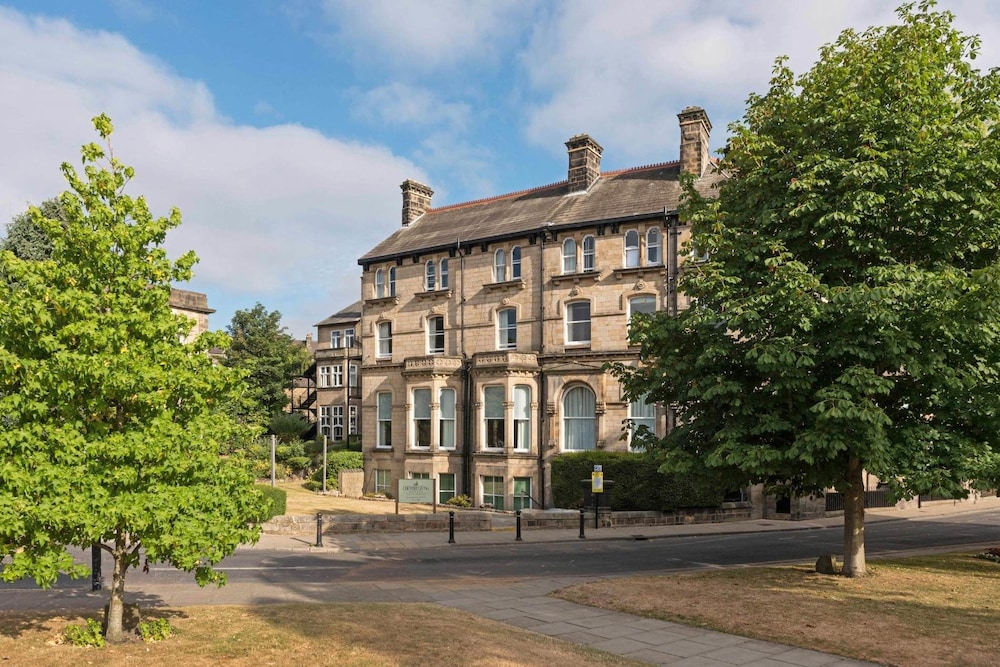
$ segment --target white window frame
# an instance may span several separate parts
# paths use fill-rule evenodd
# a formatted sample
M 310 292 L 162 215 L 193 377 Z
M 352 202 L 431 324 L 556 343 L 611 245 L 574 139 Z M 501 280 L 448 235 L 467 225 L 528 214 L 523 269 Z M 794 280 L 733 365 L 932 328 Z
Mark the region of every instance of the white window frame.
M 630 327 L 632 318 L 635 313 L 655 313 L 657 309 L 657 298 L 653 295 L 644 294 L 630 297 L 628 300 L 628 324 Z M 652 308 L 648 310 L 644 309 L 636 310 L 636 304 L 640 302 L 652 302 Z
M 348 386 L 352 388 L 358 387 L 358 364 L 351 363 L 348 367 Z
M 562 451 L 589 451 L 596 448 L 596 395 L 590 387 L 583 385 L 577 385 L 568 389 L 562 398 Z M 583 402 L 591 409 L 588 414 L 573 414 L 579 406 L 574 404 Z M 578 441 L 585 441 L 589 446 L 582 447 L 570 442 L 574 439 Z M 575 399 L 571 407 L 570 398 Z
M 388 296 L 392 297 L 396 297 L 396 267 L 390 267 L 388 274 Z
M 663 262 L 661 251 L 662 247 L 662 235 L 659 227 L 650 227 L 646 232 L 646 265 L 653 266 L 661 265 Z
M 581 245 L 582 251 L 582 258 L 583 272 L 592 272 L 596 270 L 595 259 L 596 255 L 595 244 L 595 240 L 592 235 L 588 235 L 583 238 Z
M 506 412 L 504 405 L 506 399 L 504 387 L 500 385 L 488 385 L 483 387 L 483 446 L 484 450 L 499 451 L 504 448 L 506 436 L 505 430 Z M 498 436 L 493 438 L 491 443 L 491 436 Z M 495 405 L 499 401 L 499 406 Z
M 455 473 L 438 473 L 438 489 L 439 493 L 438 504 L 444 504 L 456 495 L 457 488 L 456 485 L 456 477 Z M 446 486 L 446 480 L 449 480 Z
M 516 308 L 505 308 L 497 311 L 497 349 L 517 349 L 517 315 Z
M 374 492 L 377 493 L 387 494 L 391 492 L 391 470 L 387 469 L 374 469 L 375 487 Z
M 435 291 L 437 282 L 436 277 L 436 268 L 434 260 L 428 260 L 425 264 L 425 291 Z
M 428 354 L 444 354 L 445 350 L 445 328 L 444 317 L 439 315 L 428 317 L 426 321 L 427 335 L 427 350 Z
M 439 289 L 444 290 L 449 289 L 449 268 L 448 259 L 445 258 L 440 261 L 439 281 Z
M 379 358 L 390 358 L 392 355 L 392 321 L 383 321 L 376 324 L 377 341 L 376 356 Z
M 590 345 L 592 336 L 592 317 L 591 304 L 589 300 L 569 302 L 565 307 L 565 344 L 568 346 L 583 346 Z M 586 319 L 578 319 L 581 314 L 581 308 L 579 307 L 586 305 Z M 583 331 L 578 329 L 582 328 L 585 323 L 586 337 L 582 337 Z
M 513 246 L 510 253 L 511 273 L 511 279 L 516 280 L 522 278 L 521 267 L 521 250 L 520 246 Z
M 570 237 L 565 239 L 562 244 L 562 274 L 574 274 L 577 270 L 576 240 Z
M 331 406 L 320 406 L 320 435 L 331 436 Z
M 501 248 L 495 251 L 494 256 L 494 264 L 493 269 L 495 283 L 506 282 L 507 276 L 506 251 Z
M 348 425 L 348 435 L 356 435 L 358 431 L 358 407 L 354 405 L 349 406 Z
M 440 449 L 453 450 L 456 446 L 456 426 L 457 422 L 456 417 L 457 408 L 456 397 L 456 391 L 451 388 L 442 388 L 439 393 L 439 441 L 438 445 Z
M 333 442 L 339 442 L 344 440 L 344 430 L 343 426 L 344 416 L 344 405 L 333 405 L 331 412 L 331 430 Z
M 392 394 L 389 392 L 378 392 L 376 395 L 376 447 L 389 449 L 392 448 Z
M 625 268 L 634 268 L 640 266 L 640 258 L 639 235 L 638 231 L 634 229 L 630 229 L 625 232 L 623 243 L 624 247 L 624 264 Z M 630 242 L 633 238 L 635 242 Z
M 522 452 L 530 451 L 532 442 L 531 405 L 531 386 L 520 384 L 513 387 L 513 450 Z
M 355 330 L 353 327 L 345 329 L 344 334 L 344 346 L 348 348 L 353 347 L 355 342 Z
M 328 365 L 324 365 L 319 367 L 318 379 L 317 383 L 320 388 L 328 388 L 332 386 L 332 367 Z
M 656 412 L 655 403 L 648 403 L 643 396 L 642 399 L 635 401 L 629 403 L 628 412 L 628 446 L 631 451 L 644 451 L 643 447 L 637 447 L 633 445 L 633 439 L 637 431 L 640 426 L 646 426 L 652 434 L 656 435 Z
M 385 287 L 385 274 L 383 269 L 380 268 L 375 271 L 374 282 L 374 294 L 375 298 L 383 298 L 386 296 Z
M 330 335 L 330 341 L 331 349 L 340 349 L 342 337 L 341 339 L 342 330 L 331 330 Z
M 331 375 L 332 383 L 331 387 L 343 387 L 343 364 L 333 364 L 331 367 L 332 371 Z
M 429 449 L 431 442 L 432 432 L 431 409 L 431 388 L 420 387 L 412 389 L 412 447 L 422 449 Z M 425 433 L 425 440 L 420 438 L 421 426 Z

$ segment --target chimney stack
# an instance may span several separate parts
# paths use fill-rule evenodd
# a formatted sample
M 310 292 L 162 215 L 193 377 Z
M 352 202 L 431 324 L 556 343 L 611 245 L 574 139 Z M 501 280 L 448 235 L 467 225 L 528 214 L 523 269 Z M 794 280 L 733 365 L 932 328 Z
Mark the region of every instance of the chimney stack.
M 420 217 L 430 208 L 433 191 L 429 187 L 411 179 L 408 179 L 401 184 L 403 202 L 402 209 L 402 226 L 406 227 Z
M 704 109 L 696 106 L 691 106 L 684 109 L 678 115 L 681 136 L 680 149 L 680 167 L 682 173 L 691 173 L 697 178 L 703 176 L 710 162 L 709 138 L 712 125 Z
M 569 193 L 586 191 L 600 177 L 600 162 L 603 148 L 587 134 L 581 134 L 573 137 L 565 144 L 568 150 L 569 166 L 568 173 Z

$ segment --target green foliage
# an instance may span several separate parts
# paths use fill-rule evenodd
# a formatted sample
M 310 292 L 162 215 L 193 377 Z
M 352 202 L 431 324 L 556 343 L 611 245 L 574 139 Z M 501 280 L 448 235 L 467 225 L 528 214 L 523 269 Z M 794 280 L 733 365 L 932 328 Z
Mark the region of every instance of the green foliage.
M 173 629 L 167 618 L 159 618 L 140 622 L 139 627 L 139 633 L 145 643 L 165 640 L 173 635 Z
M 65 640 L 77 647 L 95 647 L 99 648 L 105 646 L 105 640 L 102 631 L 102 624 L 93 618 L 88 618 L 83 626 L 74 624 L 66 627 L 63 634 Z
M 928 491 L 964 497 L 963 480 L 994 480 L 1000 471 L 1000 224 L 1000 73 L 973 68 L 980 40 L 952 29 L 952 15 L 925 2 L 900 8 L 901 24 L 842 33 L 837 42 L 823 47 L 814 68 L 797 79 L 779 58 L 767 94 L 750 96 L 744 118 L 730 128 L 733 134 L 719 167 L 728 176 L 715 201 L 701 197 L 689 180 L 683 216 L 691 222 L 693 245 L 711 260 L 683 273 L 680 289 L 697 304 L 676 317 L 647 317 L 630 330 L 632 342 L 641 346 L 642 368 L 616 367 L 630 397 L 645 396 L 676 408 L 679 426 L 663 440 L 645 442 L 667 469 L 680 472 L 713 470 L 730 475 L 736 483 L 786 484 L 799 495 L 833 487 L 845 493 L 862 487 L 862 469 L 887 482 L 896 498 Z M 845 529 L 845 556 L 854 553 L 847 542 L 864 534 Z
M 5 424 L 0 436 L 0 551 L 3 580 L 32 576 L 40 586 L 50 586 L 61 571 L 79 577 L 87 568 L 75 562 L 65 546 L 89 547 L 94 541 L 106 545 L 117 563 L 116 578 L 138 563 L 140 547 L 148 562 L 164 562 L 193 573 L 199 584 L 225 581 L 211 567 L 241 544 L 256 540 L 263 503 L 244 468 L 218 455 L 237 427 L 220 408 L 243 388 L 241 379 L 227 367 L 214 365 L 206 353 L 209 346 L 225 345 L 225 336 L 206 334 L 190 345 L 181 342 L 192 326 L 187 318 L 173 314 L 169 308 L 170 284 L 190 279 L 195 258 L 192 252 L 171 261 L 162 247 L 168 231 L 181 223 L 176 208 L 168 217 L 154 218 L 143 199 L 124 194 L 134 170 L 121 164 L 106 146 L 84 145 L 84 175 L 66 163 L 61 167 L 71 189 L 60 196 L 61 219 L 48 218 L 37 208 L 29 209 L 31 220 L 53 244 L 49 258 L 27 261 L 6 250 L 0 256 L 0 308 L 0 410 Z M 111 620 L 119 619 L 121 589 L 112 584 Z M 102 115 L 94 122 L 105 141 L 111 133 L 110 121 Z M 111 622 L 108 636 L 121 631 Z
M 260 484 L 256 485 L 268 506 L 265 514 L 263 520 L 268 520 L 276 516 L 284 515 L 286 511 L 287 497 L 287 491 L 266 485 Z
M 273 416 L 269 423 L 268 429 L 269 433 L 274 434 L 278 441 L 286 444 L 296 442 L 300 440 L 302 435 L 309 429 L 311 425 L 309 421 L 301 415 L 296 413 L 282 413 Z
M 703 478 L 694 481 L 686 476 L 659 472 L 657 463 L 652 457 L 637 453 L 621 452 L 587 451 L 561 455 L 552 461 L 552 492 L 556 507 L 579 509 L 583 507 L 583 480 L 589 481 L 595 465 L 601 465 L 605 480 L 613 481 L 614 485 L 609 489 L 612 511 L 667 511 L 696 507 L 718 507 L 722 503 L 724 492 L 720 485 Z
M 335 490 L 339 488 L 339 478 L 338 474 L 340 470 L 345 470 L 363 469 L 363 455 L 359 452 L 344 450 L 328 451 L 327 460 L 327 490 Z M 311 480 L 317 483 L 317 488 L 322 489 L 322 461 L 320 457 L 318 466 L 311 475 Z
M 468 496 L 463 494 L 454 496 L 448 499 L 444 504 L 464 508 L 468 508 L 472 506 L 472 499 Z
M 280 324 L 281 314 L 278 310 L 269 312 L 258 302 L 251 310 L 237 310 L 227 328 L 231 343 L 224 361 L 225 365 L 238 369 L 245 374 L 249 388 L 237 410 L 241 419 L 252 422 L 268 423 L 272 417 L 280 415 L 290 401 L 286 390 L 290 390 L 295 380 L 310 363 L 310 355 L 305 346 L 293 339 Z
M 8 225 L 6 235 L 0 242 L 0 251 L 9 250 L 20 259 L 29 260 L 41 260 L 49 258 L 52 252 L 52 242 L 39 225 L 35 224 L 30 213 L 26 212 L 14 216 Z M 58 199 L 51 199 L 43 202 L 38 208 L 43 217 L 61 222 L 64 218 L 62 205 Z

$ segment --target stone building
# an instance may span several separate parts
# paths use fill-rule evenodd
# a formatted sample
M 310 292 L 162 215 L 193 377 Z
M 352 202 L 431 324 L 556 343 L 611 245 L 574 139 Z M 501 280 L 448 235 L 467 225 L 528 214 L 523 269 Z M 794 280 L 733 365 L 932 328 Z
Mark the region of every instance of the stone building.
M 360 414 L 360 387 L 361 345 L 356 333 L 361 321 L 361 301 L 356 301 L 317 324 L 317 339 L 313 345 L 313 356 L 315 360 L 312 375 L 315 385 L 314 412 L 318 427 L 317 436 L 327 435 L 331 442 L 343 442 L 358 434 Z
M 661 406 L 625 402 L 618 381 L 603 368 L 607 362 L 637 363 L 637 349 L 628 347 L 627 330 L 631 313 L 686 307 L 675 291 L 676 277 L 689 257 L 681 251 L 689 232 L 677 215 L 681 173 L 692 173 L 701 192 L 709 193 L 719 177 L 710 167 L 709 136 L 711 124 L 703 109 L 691 106 L 679 114 L 681 145 L 678 161 L 601 173 L 602 147 L 587 134 L 575 136 L 567 142 L 569 168 L 566 181 L 483 200 L 432 208 L 432 189 L 409 179 L 402 184 L 402 224 L 398 230 L 361 257 L 363 305 L 359 329 L 363 383 L 361 396 L 367 492 L 394 491 L 399 478 L 436 478 L 441 502 L 456 494 L 468 494 L 476 505 L 508 510 L 551 506 L 550 463 L 560 453 L 595 449 L 628 450 L 628 424 L 643 424 L 663 434 L 667 416 Z
M 208 307 L 207 294 L 173 288 L 171 288 L 169 303 L 172 312 L 186 316 L 194 321 L 194 325 L 184 342 L 190 342 L 203 332 L 208 331 L 209 325 L 209 315 L 216 311 Z

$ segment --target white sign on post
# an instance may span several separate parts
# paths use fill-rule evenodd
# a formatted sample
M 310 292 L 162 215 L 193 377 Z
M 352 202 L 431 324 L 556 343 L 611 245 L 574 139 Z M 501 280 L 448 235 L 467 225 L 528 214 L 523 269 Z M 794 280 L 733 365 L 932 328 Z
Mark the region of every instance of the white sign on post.
M 398 515 L 398 507 L 399 503 L 407 503 L 430 504 L 433 506 L 433 510 L 436 514 L 436 480 L 428 479 L 399 479 L 397 484 L 396 505 L 396 512 Z

